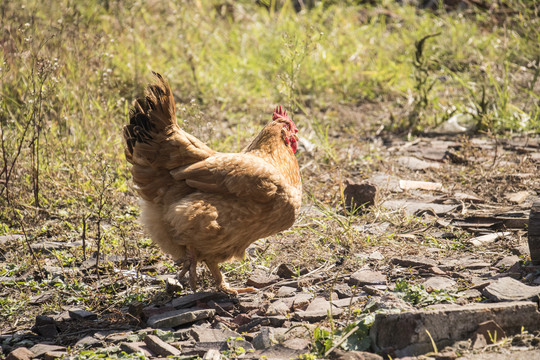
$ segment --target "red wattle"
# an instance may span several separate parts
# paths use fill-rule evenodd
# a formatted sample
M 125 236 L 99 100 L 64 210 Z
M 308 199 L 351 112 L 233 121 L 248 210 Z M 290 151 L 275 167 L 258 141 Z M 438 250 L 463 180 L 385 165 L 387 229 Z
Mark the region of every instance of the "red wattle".
M 297 143 L 296 139 L 292 138 L 291 139 L 291 148 L 293 151 L 294 154 L 297 150 Z

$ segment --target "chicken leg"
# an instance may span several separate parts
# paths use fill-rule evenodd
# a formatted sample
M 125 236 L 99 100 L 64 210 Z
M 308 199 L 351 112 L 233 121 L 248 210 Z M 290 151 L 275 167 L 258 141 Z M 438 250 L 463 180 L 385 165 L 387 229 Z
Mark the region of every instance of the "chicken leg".
M 254 287 L 238 288 L 231 288 L 227 282 L 225 281 L 223 276 L 219 268 L 218 263 L 214 262 L 208 262 L 207 260 L 206 264 L 211 273 L 215 280 L 218 290 L 222 291 L 228 294 L 235 295 L 242 293 L 248 293 L 255 292 L 257 291 Z
M 183 278 L 187 271 L 189 271 L 189 279 L 190 285 L 193 291 L 196 291 L 197 285 L 197 271 L 196 273 L 197 262 L 194 249 L 188 245 L 186 256 L 183 258 L 179 259 L 175 262 L 177 265 L 182 261 L 182 269 L 179 273 L 177 277 L 180 281 Z

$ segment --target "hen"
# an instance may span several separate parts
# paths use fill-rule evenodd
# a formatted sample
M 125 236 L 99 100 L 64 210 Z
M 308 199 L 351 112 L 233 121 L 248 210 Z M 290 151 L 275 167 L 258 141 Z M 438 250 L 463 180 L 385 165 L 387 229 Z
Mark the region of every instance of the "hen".
M 136 190 L 142 199 L 142 222 L 153 240 L 166 253 L 170 254 L 182 268 L 179 277 L 183 276 L 189 271 L 191 287 L 195 290 L 197 282 L 196 264 L 204 261 L 214 278 L 218 289 L 232 294 L 256 291 L 252 288 L 233 289 L 225 282 L 219 268 L 220 263 L 244 257 L 246 248 L 257 239 L 269 236 L 289 228 L 295 221 L 301 202 L 302 185 L 296 156 L 298 129 L 285 110 L 278 106 L 273 114 L 272 121 L 267 124 L 249 145 L 241 153 L 223 153 L 215 152 L 195 137 L 182 130 L 177 124 L 174 100 L 168 82 L 160 75 L 155 72 L 155 83 L 147 87 L 144 98 L 135 100 L 130 115 L 130 123 L 124 127 L 125 151 L 127 160 L 133 165 L 131 171 Z

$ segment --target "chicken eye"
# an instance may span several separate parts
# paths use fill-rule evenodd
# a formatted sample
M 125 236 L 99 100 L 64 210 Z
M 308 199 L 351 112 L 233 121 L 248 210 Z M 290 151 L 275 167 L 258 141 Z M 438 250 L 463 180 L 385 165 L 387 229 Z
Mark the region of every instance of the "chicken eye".
M 291 131 L 291 127 L 289 123 L 284 123 L 284 125 L 283 126 L 287 128 L 287 130 Z

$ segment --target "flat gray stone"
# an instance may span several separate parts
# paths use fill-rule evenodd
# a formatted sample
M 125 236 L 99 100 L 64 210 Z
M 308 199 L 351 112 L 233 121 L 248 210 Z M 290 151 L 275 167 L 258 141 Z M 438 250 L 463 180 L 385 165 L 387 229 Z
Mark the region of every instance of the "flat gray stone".
M 267 315 L 285 315 L 290 312 L 293 303 L 291 298 L 290 300 L 292 301 L 287 301 L 283 299 L 280 299 L 270 304 L 266 312 Z
M 238 333 L 228 329 L 208 329 L 198 328 L 196 329 L 191 329 L 190 333 L 194 340 L 201 342 L 218 342 L 225 341 L 229 338 L 236 338 L 240 336 Z
M 383 260 L 384 258 L 384 257 L 379 251 L 375 251 L 373 252 L 367 256 L 367 259 L 370 260 Z
M 6 358 L 6 360 L 30 360 L 34 358 L 34 354 L 28 349 L 23 347 L 20 347 L 10 352 Z
M 408 257 L 406 258 L 392 258 L 391 260 L 392 264 L 402 266 L 404 267 L 421 268 L 429 269 L 439 264 L 435 261 L 430 259 L 417 257 Z
M 440 163 L 429 161 L 422 160 L 415 157 L 409 156 L 402 156 L 397 159 L 397 162 L 401 165 L 406 167 L 412 170 L 424 170 L 430 168 L 440 168 Z
M 397 310 L 406 311 L 410 311 L 414 309 L 412 305 L 401 298 L 394 293 L 383 293 L 383 295 L 372 296 L 369 302 L 366 306 L 373 306 L 373 309 L 383 309 L 393 311 Z
M 345 298 L 332 301 L 332 305 L 333 305 L 340 308 L 344 308 L 355 305 L 356 304 L 362 301 L 368 300 L 367 299 L 367 297 L 358 296 L 354 296 L 356 297 Z
M 403 191 L 399 186 L 399 179 L 395 176 L 387 174 L 381 173 L 377 173 L 370 178 L 369 181 L 375 184 L 379 188 L 398 193 Z
M 279 281 L 280 277 L 276 275 L 269 274 L 262 270 L 257 269 L 253 273 L 248 279 L 246 283 L 248 286 L 252 286 L 256 288 L 262 288 L 273 284 Z
M 152 357 L 152 355 L 147 347 L 145 342 L 123 342 L 119 344 L 120 348 L 120 349 L 128 354 L 138 353 L 143 355 L 148 358 Z
M 254 315 L 248 322 L 244 322 L 235 330 L 240 333 L 249 332 L 254 328 L 260 325 L 263 326 L 281 327 L 284 326 L 285 322 L 289 320 L 286 316 L 260 316 Z
M 336 308 L 336 306 L 333 306 L 331 302 L 322 297 L 317 297 L 315 298 L 314 298 L 306 309 L 305 311 L 327 311 L 332 310 Z
M 436 343 L 437 347 L 441 349 L 459 340 L 468 339 L 477 329 L 480 324 L 486 321 L 493 320 L 509 335 L 520 333 L 524 329 L 530 332 L 540 329 L 540 314 L 535 302 L 522 301 L 516 302 L 477 304 L 472 304 L 464 306 L 453 305 L 439 306 L 434 310 L 426 310 L 389 314 L 377 314 L 373 325 L 370 330 L 370 336 L 372 340 L 372 346 L 376 352 L 395 351 L 396 357 L 415 356 L 426 353 L 433 350 L 431 339 Z
M 521 260 L 517 255 L 510 255 L 512 256 L 507 256 L 498 261 L 495 265 L 495 267 L 499 268 L 508 269 L 510 268 Z
M 250 299 L 246 299 L 240 298 L 237 305 L 241 312 L 247 313 L 248 312 L 261 308 L 261 304 L 260 300 L 256 298 Z
M 386 276 L 380 272 L 374 271 L 367 269 L 362 269 L 352 274 L 348 282 L 350 286 L 355 285 L 360 287 L 366 285 L 382 285 L 386 284 Z
M 529 286 L 522 283 L 521 282 L 510 277 L 503 277 L 487 286 L 483 291 L 483 295 L 487 297 L 488 299 L 499 302 L 506 301 L 512 301 L 531 300 L 538 301 L 540 290 L 540 286 Z
M 56 345 L 44 344 L 37 344 L 32 347 L 29 350 L 33 353 L 35 357 L 40 357 L 46 353 L 46 352 L 59 351 L 65 351 L 66 347 Z
M 291 287 L 287 286 L 283 286 L 279 288 L 276 294 L 277 297 L 285 297 L 293 295 L 296 291 L 296 288 Z
M 337 284 L 333 287 L 334 293 L 335 291 L 340 299 L 346 298 L 349 298 L 353 296 L 352 288 L 347 284 L 343 283 L 339 283 L 341 284 Z
M 321 321 L 326 319 L 329 315 L 330 311 L 320 310 L 314 311 L 299 311 L 295 312 L 293 318 L 298 321 L 306 321 L 312 323 Z M 342 314 L 344 310 L 340 308 L 334 308 L 331 312 L 332 316 L 336 317 Z
M 98 316 L 95 313 L 81 309 L 77 308 L 73 309 L 68 310 L 69 316 L 74 320 L 97 320 Z
M 81 339 L 76 342 L 75 347 L 83 347 L 87 348 L 92 347 L 95 345 L 101 345 L 102 343 L 101 341 L 92 336 L 85 336 L 85 337 Z
M 311 340 L 302 338 L 292 338 L 283 342 L 281 345 L 287 348 L 294 350 L 307 350 L 310 346 L 311 344 Z
M 144 341 L 148 348 L 154 353 L 160 356 L 166 357 L 171 356 L 178 356 L 182 353 L 180 350 L 162 340 L 158 337 L 150 334 L 145 337 Z
M 352 225 L 352 226 L 356 231 L 367 234 L 380 234 L 384 232 L 389 228 L 390 224 L 389 222 L 383 222 L 381 223 L 374 224 Z M 370 254 L 357 253 L 355 256 L 362 259 L 370 260 Z
M 308 307 L 310 302 L 313 297 L 313 295 L 308 293 L 297 293 L 293 298 L 293 309 L 296 310 L 301 309 L 299 310 L 304 310 Z
M 156 315 L 172 312 L 176 310 L 174 307 L 169 304 L 163 306 L 153 305 L 155 304 L 144 307 L 143 309 L 134 309 L 135 314 L 139 314 L 139 318 L 148 319 Z M 138 313 L 139 310 L 141 311 Z
M 171 303 L 173 307 L 177 309 L 190 308 L 196 306 L 197 302 L 201 302 L 205 303 L 211 300 L 217 301 L 215 300 L 227 298 L 226 294 L 219 292 L 200 292 L 192 294 L 173 299 Z
M 504 196 L 506 198 L 510 201 L 519 204 L 525 201 L 531 194 L 529 191 L 521 191 L 517 192 L 513 192 L 515 193 L 509 192 L 505 193 Z
M 473 270 L 478 269 L 488 268 L 492 265 L 491 264 L 479 259 L 472 258 L 468 257 L 470 258 L 464 258 L 459 260 L 457 264 L 460 267 Z
M 215 349 L 210 349 L 212 350 L 208 350 L 203 357 L 202 360 L 221 360 L 222 358 L 221 353 L 220 351 Z
M 277 342 L 274 335 L 274 329 L 269 327 L 262 327 L 259 332 L 253 339 L 251 342 L 254 348 L 258 350 L 265 349 L 270 347 Z
M 215 315 L 215 309 L 183 309 L 156 315 L 149 318 L 146 325 L 156 328 L 173 328 L 182 325 L 190 323 L 203 319 L 209 318 Z
M 435 276 L 430 278 L 429 278 L 422 283 L 426 290 L 427 289 L 437 290 L 448 289 L 454 288 L 456 286 L 456 282 L 452 279 L 445 277 L 439 276 Z
M 51 301 L 53 298 L 53 296 L 52 292 L 46 292 L 48 293 L 43 293 L 38 295 L 32 296 L 29 301 L 29 304 L 32 305 L 40 305 L 47 302 Z
M 95 337 L 102 340 L 116 344 L 124 341 L 128 341 L 128 337 L 134 333 L 130 332 L 109 332 L 104 331 L 96 333 L 95 332 L 94 337 Z
M 463 292 L 459 294 L 462 298 L 467 299 L 474 299 L 479 298 L 483 295 L 482 294 L 479 290 L 475 289 L 468 289 Z
M 413 199 L 405 199 L 401 200 L 388 200 L 383 202 L 381 206 L 386 209 L 391 210 L 403 210 L 407 215 L 412 216 L 418 216 L 427 213 L 435 215 L 440 216 L 444 215 L 458 208 L 459 205 L 451 205 L 432 203 L 425 202 Z

